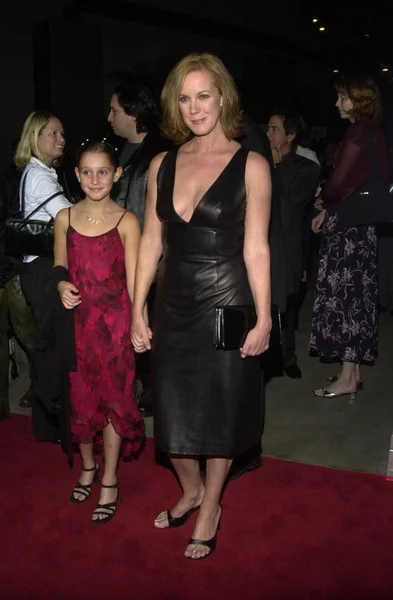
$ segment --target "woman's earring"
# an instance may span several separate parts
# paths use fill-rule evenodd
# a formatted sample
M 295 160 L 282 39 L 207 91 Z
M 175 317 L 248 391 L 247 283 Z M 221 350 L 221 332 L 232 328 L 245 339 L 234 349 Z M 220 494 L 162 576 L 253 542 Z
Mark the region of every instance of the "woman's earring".
M 220 107 L 224 106 L 223 105 L 223 101 L 221 96 L 220 103 Z

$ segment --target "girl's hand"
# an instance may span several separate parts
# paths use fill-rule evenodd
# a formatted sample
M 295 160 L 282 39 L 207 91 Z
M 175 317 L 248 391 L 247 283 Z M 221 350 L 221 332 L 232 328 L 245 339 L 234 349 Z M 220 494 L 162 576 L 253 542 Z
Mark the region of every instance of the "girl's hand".
M 242 348 L 240 348 L 241 356 L 243 358 L 260 355 L 266 351 L 269 347 L 270 332 L 271 330 L 272 324 L 270 316 L 262 320 L 258 319 L 257 325 L 252 329 L 248 333 Z
M 63 281 L 58 284 L 58 289 L 62 303 L 66 309 L 73 309 L 81 303 L 81 298 L 78 290 L 71 282 Z
M 326 210 L 327 209 L 322 209 L 319 215 L 318 215 L 312 219 L 312 223 L 311 227 L 313 232 L 316 233 L 320 233 L 325 218 Z
M 133 321 L 131 329 L 131 339 L 134 350 L 138 353 L 142 353 L 146 351 L 151 349 L 151 340 L 153 335 L 151 330 L 148 325 L 146 318 L 141 317 Z

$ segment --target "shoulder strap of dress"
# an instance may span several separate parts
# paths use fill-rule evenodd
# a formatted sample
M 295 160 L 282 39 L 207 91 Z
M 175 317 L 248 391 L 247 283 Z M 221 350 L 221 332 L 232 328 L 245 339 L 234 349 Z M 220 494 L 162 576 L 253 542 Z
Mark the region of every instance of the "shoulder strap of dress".
M 120 224 L 120 223 L 124 217 L 125 215 L 128 211 L 126 210 L 125 209 L 119 220 L 116 226 L 117 229 L 118 227 Z
M 171 170 L 174 177 L 176 163 L 176 159 L 180 146 L 176 146 L 168 150 L 162 161 L 157 174 L 157 182 L 158 194 L 161 189 L 164 182 L 168 184 L 170 179 L 173 179 L 167 177 L 168 172 Z
M 68 217 L 69 227 L 71 224 L 71 207 L 69 207 L 68 210 Z

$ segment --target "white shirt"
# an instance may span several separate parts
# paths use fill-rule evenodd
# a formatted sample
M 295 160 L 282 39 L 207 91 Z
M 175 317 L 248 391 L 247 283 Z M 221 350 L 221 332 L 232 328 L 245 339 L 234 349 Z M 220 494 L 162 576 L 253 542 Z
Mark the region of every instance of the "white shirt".
M 49 197 L 61 191 L 62 195 L 57 196 L 34 214 L 33 219 L 47 222 L 54 218 L 61 209 L 70 207 L 71 203 L 65 198 L 62 188 L 58 182 L 58 177 L 55 169 L 48 166 L 33 156 L 23 172 L 19 190 L 20 203 L 22 204 L 22 191 L 24 182 L 26 177 L 25 194 L 25 206 L 24 217 L 26 217 Z M 25 255 L 24 262 L 30 262 L 38 256 Z
M 317 154 L 313 151 L 311 149 L 300 146 L 297 146 L 296 153 L 297 154 L 306 158 L 318 164 L 319 165 L 320 163 L 318 159 Z

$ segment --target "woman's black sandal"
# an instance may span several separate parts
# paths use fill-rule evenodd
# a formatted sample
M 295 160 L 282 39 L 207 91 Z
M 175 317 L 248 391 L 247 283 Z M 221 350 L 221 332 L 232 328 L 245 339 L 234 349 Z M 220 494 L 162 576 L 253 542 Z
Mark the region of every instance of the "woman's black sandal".
M 199 540 L 192 538 L 189 539 L 188 544 L 189 545 L 205 546 L 209 548 L 210 552 L 204 555 L 199 557 L 189 556 L 185 557 L 195 561 L 205 559 L 211 556 L 216 548 L 217 542 L 217 534 L 221 527 L 222 507 L 221 508 L 221 512 L 218 523 L 215 535 L 210 539 L 205 541 Z
M 181 526 L 185 524 L 193 513 L 200 507 L 198 506 L 199 507 L 194 507 L 189 510 L 183 515 L 180 517 L 173 517 L 170 512 L 170 510 L 165 511 L 167 512 L 168 527 L 164 527 L 163 529 L 172 528 L 176 528 Z
M 83 471 L 90 472 L 95 471 L 94 477 L 91 484 L 81 484 L 78 480 L 71 495 L 70 500 L 73 503 L 77 503 L 81 504 L 87 501 L 91 494 L 92 487 L 93 483 L 98 483 L 99 475 L 99 467 L 96 463 L 95 467 L 87 469 L 85 467 L 81 467 Z M 75 494 L 79 494 L 83 496 L 83 498 L 79 499 L 75 497 Z
M 98 518 L 91 520 L 95 524 L 103 524 L 109 522 L 115 516 L 117 509 L 117 505 L 119 497 L 119 490 L 120 484 L 118 482 L 112 485 L 107 485 L 101 484 L 101 487 L 106 488 L 113 489 L 117 489 L 118 491 L 116 500 L 105 504 L 97 503 L 96 507 L 93 512 L 92 516 L 98 515 Z M 99 515 L 103 515 L 102 519 Z

